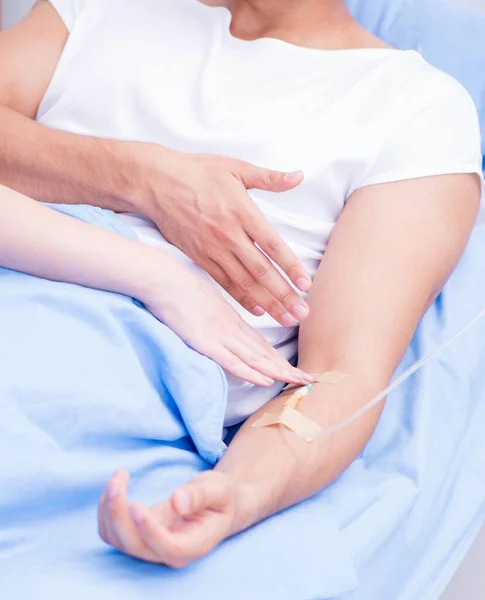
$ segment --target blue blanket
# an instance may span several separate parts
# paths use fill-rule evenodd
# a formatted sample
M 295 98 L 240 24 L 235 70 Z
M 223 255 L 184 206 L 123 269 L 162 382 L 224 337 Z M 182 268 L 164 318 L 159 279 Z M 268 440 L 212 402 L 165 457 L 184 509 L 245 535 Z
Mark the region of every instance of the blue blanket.
M 469 546 L 485 515 L 485 322 L 474 329 L 390 396 L 377 430 L 364 452 L 335 484 L 322 493 L 225 543 L 212 555 L 185 570 L 176 571 L 131 560 L 105 547 L 96 535 L 96 502 L 109 475 L 120 466 L 133 473 L 132 495 L 148 503 L 161 500 L 178 485 L 211 466 L 224 450 L 221 438 L 226 389 L 224 377 L 216 365 L 191 350 L 138 303 L 126 297 L 38 279 L 0 269 L 0 597 L 11 600 L 161 600 L 224 600 L 229 597 L 239 600 L 427 600 L 436 599 Z M 405 368 L 467 322 L 485 303 L 485 229 L 478 229 L 458 269 L 422 322 L 399 370 Z M 94 224 L 131 235 L 112 213 L 85 207 L 61 209 Z

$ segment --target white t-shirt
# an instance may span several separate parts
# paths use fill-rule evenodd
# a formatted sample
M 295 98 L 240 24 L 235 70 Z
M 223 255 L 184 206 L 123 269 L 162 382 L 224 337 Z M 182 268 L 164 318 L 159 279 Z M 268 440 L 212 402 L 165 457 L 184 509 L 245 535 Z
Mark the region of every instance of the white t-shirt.
M 295 190 L 279 195 L 253 190 L 251 197 L 311 273 L 315 275 L 334 226 L 347 199 L 357 188 L 374 184 L 441 174 L 481 173 L 480 134 L 476 110 L 467 92 L 454 80 L 428 65 L 417 52 L 380 49 L 329 51 L 304 48 L 274 39 L 243 41 L 230 35 L 230 13 L 226 8 L 205 6 L 196 0 L 51 0 L 71 33 L 57 70 L 38 112 L 38 122 L 55 128 L 97 137 L 154 142 L 184 152 L 214 153 L 238 158 L 263 166 L 284 171 L 305 170 L 305 182 Z M 276 395 L 281 386 L 263 390 L 229 377 L 230 387 L 226 424 L 239 422 Z M 296 356 L 296 328 L 285 329 L 269 317 L 255 318 L 236 305 L 242 316 L 288 358 Z M 135 215 L 121 217 L 133 227 L 142 241 L 159 246 L 181 262 L 201 273 L 189 258 L 165 240 L 151 223 Z

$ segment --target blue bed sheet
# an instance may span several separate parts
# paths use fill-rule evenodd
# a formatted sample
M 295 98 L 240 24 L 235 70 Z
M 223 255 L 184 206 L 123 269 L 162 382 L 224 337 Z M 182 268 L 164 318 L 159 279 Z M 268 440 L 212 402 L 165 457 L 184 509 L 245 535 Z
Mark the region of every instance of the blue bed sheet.
M 226 389 L 224 377 L 216 365 L 186 347 L 173 333 L 130 298 L 65 284 L 49 282 L 0 269 L 0 591 L 0 598 L 15 600 L 176 600 L 250 600 L 435 600 L 468 547 L 485 515 L 485 323 L 480 325 L 390 396 L 377 431 L 363 453 L 335 484 L 312 499 L 270 519 L 220 546 L 212 555 L 185 570 L 176 571 L 131 560 L 105 547 L 96 533 L 96 502 L 109 475 L 121 466 L 133 473 L 132 495 L 148 503 L 159 501 L 178 485 L 211 466 L 224 449 L 221 441 Z M 401 371 L 470 319 L 485 303 L 485 229 L 478 228 L 459 268 L 422 321 L 401 366 Z M 131 235 L 112 213 L 86 207 L 60 209 L 94 224 Z

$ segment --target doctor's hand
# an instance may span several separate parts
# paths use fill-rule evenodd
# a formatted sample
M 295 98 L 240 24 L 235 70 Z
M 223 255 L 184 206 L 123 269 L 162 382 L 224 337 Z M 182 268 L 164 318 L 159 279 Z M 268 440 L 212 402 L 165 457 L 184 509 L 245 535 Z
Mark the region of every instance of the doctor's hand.
M 303 172 L 282 173 L 260 168 L 239 160 L 213 155 L 188 155 L 160 148 L 161 156 L 154 152 L 156 159 L 144 187 L 149 189 L 149 205 L 145 207 L 145 214 L 154 221 L 165 238 L 188 255 L 247 310 L 258 317 L 268 313 L 286 328 L 308 317 L 308 306 L 267 257 L 273 260 L 301 292 L 308 292 L 311 285 L 311 279 L 298 259 L 269 224 L 249 196 L 247 190 L 255 188 L 275 192 L 289 191 L 299 185 L 303 179 Z
M 157 249 L 138 244 L 132 252 L 131 260 L 135 265 L 135 275 L 129 279 L 138 281 L 134 295 L 145 305 L 148 310 L 177 334 L 187 345 L 216 362 L 233 375 L 258 386 L 270 386 L 276 381 L 303 384 L 313 381 L 312 377 L 290 365 L 261 334 L 254 330 L 224 298 L 212 281 L 199 277 Z
M 227 475 L 213 471 L 205 472 L 175 491 L 171 498 L 148 509 L 139 502 L 129 505 L 127 491 L 129 476 L 125 471 L 119 471 L 110 480 L 100 501 L 98 509 L 98 526 L 100 537 L 108 544 L 128 555 L 149 562 L 165 565 L 174 568 L 182 568 L 208 554 L 225 539 L 237 533 L 248 525 L 240 513 L 245 511 L 244 506 L 250 502 L 250 491 L 232 481 Z

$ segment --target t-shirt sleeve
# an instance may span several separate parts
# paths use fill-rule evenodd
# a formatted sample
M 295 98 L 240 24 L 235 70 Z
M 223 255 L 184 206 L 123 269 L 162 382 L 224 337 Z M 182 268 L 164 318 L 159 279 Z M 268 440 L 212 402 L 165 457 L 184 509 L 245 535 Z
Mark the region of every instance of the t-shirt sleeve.
M 483 184 L 480 126 L 475 106 L 467 91 L 454 79 L 438 71 L 434 71 L 417 85 L 410 96 L 403 105 L 399 121 L 378 153 L 377 157 L 358 187 L 438 175 L 466 173 L 477 173 L 481 178 Z
M 87 5 L 96 3 L 96 0 L 71 0 L 48 0 L 53 7 L 57 12 L 61 18 L 69 32 L 71 32 L 78 17 L 87 6 Z

